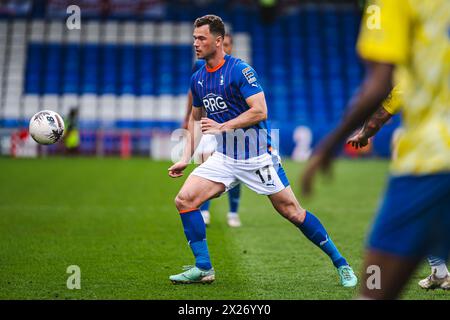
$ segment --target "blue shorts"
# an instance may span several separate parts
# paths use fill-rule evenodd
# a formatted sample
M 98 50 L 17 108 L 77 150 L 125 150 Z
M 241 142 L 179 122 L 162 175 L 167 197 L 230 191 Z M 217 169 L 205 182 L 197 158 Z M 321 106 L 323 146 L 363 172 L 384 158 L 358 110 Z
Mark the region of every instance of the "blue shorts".
M 407 258 L 422 258 L 427 255 L 432 255 L 446 259 L 450 252 L 450 173 L 428 175 L 390 177 L 381 206 L 374 222 L 367 244 L 368 249 L 375 250 Z

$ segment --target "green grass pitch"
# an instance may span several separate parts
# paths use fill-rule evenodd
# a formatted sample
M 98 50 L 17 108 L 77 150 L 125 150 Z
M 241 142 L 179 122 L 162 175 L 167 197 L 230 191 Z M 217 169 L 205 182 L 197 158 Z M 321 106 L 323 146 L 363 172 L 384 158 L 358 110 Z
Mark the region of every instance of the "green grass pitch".
M 300 231 L 275 212 L 268 199 L 243 188 L 240 210 L 243 228 L 231 229 L 226 226 L 227 196 L 217 199 L 211 204 L 212 224 L 207 230 L 208 241 L 213 264 L 216 270 L 216 282 L 210 285 L 172 285 L 168 279 L 168 275 L 180 272 L 182 265 L 194 263 L 173 200 L 185 178 L 174 180 L 167 176 L 168 162 L 157 162 L 146 159 L 133 159 L 129 160 L 84 158 L 12 159 L 0 157 L 0 299 L 345 299 L 355 298 L 358 289 L 347 289 L 339 286 L 337 273 L 326 256 L 303 236 Z M 358 161 L 340 160 L 334 168 L 333 180 L 318 179 L 315 197 L 299 201 L 320 218 L 341 251 L 360 276 L 365 236 L 381 196 L 388 169 L 388 162 L 374 160 Z M 415 283 L 430 272 L 425 262 L 414 276 L 403 296 L 407 299 L 448 299 L 448 293 L 441 291 L 423 291 Z M 81 290 L 68 290 L 65 284 L 70 275 L 65 272 L 69 265 L 78 265 L 81 270 Z M 286 161 L 285 168 L 294 190 L 298 192 L 297 177 L 304 165 Z

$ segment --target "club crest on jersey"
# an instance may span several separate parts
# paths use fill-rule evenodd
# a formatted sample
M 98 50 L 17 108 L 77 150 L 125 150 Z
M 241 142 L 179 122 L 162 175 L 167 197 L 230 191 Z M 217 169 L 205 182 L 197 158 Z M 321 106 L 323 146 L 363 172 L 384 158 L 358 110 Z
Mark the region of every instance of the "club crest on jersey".
M 211 93 L 210 93 L 203 98 L 203 104 L 208 113 L 211 114 L 220 113 L 225 111 L 229 108 L 228 107 L 224 100 L 222 96 Z
M 244 75 L 247 80 L 249 84 L 251 84 L 257 81 L 257 80 L 251 67 L 246 67 L 246 68 L 242 70 L 243 75 Z

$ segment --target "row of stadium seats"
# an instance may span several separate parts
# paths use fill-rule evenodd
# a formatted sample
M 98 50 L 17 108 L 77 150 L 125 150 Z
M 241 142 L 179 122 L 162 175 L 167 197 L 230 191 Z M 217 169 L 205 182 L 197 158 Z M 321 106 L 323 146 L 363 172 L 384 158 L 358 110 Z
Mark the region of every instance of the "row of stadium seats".
M 113 121 L 135 125 L 134 120 L 180 121 L 183 117 L 184 103 L 183 99 L 188 87 L 193 59 L 192 50 L 192 24 L 187 22 L 172 22 L 88 21 L 83 24 L 82 30 L 68 30 L 63 21 L 25 20 L 0 20 L 0 120 L 5 125 L 14 125 L 14 120 L 26 118 L 39 108 L 59 110 L 64 114 L 70 106 L 77 105 L 81 106 L 81 120 L 90 123 Z M 341 116 L 345 102 L 361 80 L 362 68 L 358 63 L 354 48 L 358 25 L 356 12 L 338 7 L 312 7 L 308 6 L 281 18 L 272 25 L 262 25 L 255 16 L 238 10 L 228 18 L 234 34 L 235 55 L 251 63 L 258 72 L 260 81 L 265 89 L 271 118 L 276 121 L 322 126 L 333 125 Z M 153 108 L 162 108 L 155 113 Z
M 192 66 L 191 47 L 186 45 L 171 46 L 167 45 L 162 46 L 150 45 L 137 46 L 129 45 L 79 45 L 41 44 L 31 43 L 28 48 L 27 72 L 25 82 L 25 92 L 31 94 L 123 94 L 142 95 L 181 94 L 187 92 Z M 188 59 L 176 60 L 176 57 L 188 57 Z
M 306 124 L 314 123 L 318 125 L 332 124 L 338 121 L 341 117 L 345 104 L 361 80 L 363 71 L 355 52 L 355 41 L 358 30 L 358 16 L 354 11 L 341 7 L 327 7 L 318 9 L 313 7 L 305 7 L 281 18 L 279 22 L 272 25 L 250 24 L 247 20 L 238 19 L 244 24 L 242 28 L 250 28 L 252 36 L 253 65 L 258 70 L 266 70 L 260 74 L 261 81 L 269 88 L 268 99 L 275 119 L 282 121 L 288 121 L 294 117 L 297 123 Z

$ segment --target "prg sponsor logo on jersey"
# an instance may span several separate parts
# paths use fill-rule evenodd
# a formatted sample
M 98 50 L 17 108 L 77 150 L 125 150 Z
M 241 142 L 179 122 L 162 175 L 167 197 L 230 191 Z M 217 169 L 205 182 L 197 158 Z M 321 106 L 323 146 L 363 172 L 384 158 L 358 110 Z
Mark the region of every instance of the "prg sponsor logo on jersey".
M 228 107 L 224 100 L 222 96 L 211 93 L 210 93 L 203 98 L 203 104 L 208 113 L 211 114 L 221 113 L 227 111 Z

